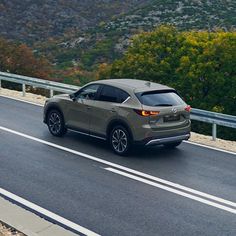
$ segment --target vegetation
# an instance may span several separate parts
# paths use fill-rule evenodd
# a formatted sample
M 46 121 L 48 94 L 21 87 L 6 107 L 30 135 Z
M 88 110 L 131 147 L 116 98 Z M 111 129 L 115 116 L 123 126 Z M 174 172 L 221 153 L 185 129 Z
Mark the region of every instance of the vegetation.
M 36 58 L 33 53 L 33 52 L 29 47 L 24 44 L 18 44 L 10 42 L 2 38 L 0 38 L 0 71 L 4 71 L 6 72 L 24 75 L 41 78 L 45 79 L 49 79 L 50 78 L 50 74 L 52 71 L 51 66 L 47 60 L 45 58 L 41 57 Z
M 151 32 L 145 32 L 133 37 L 132 44 L 121 60 L 116 60 L 112 65 L 100 65 L 98 78 L 120 78 L 125 77 L 148 80 L 169 85 L 177 89 L 184 98 L 191 106 L 212 111 L 221 112 L 228 114 L 236 115 L 236 32 L 228 32 L 218 31 L 214 32 L 200 31 L 190 31 L 182 32 L 171 26 L 162 26 Z M 230 136 L 226 133 L 223 134 L 230 138 L 232 137 L 236 138 L 235 134 Z
M 213 31 L 218 27 L 226 31 L 235 29 L 236 25 L 235 11 L 236 7 L 235 0 L 209 0 L 205 1 L 201 0 L 182 1 L 176 0 L 126 0 L 122 1 L 114 0 L 97 0 L 77 1 L 71 0 L 49 1 L 44 0 L 40 1 L 36 1 L 32 0 L 24 1 L 11 0 L 0 3 L 0 16 L 2 23 L 0 26 L 0 34 L 12 40 L 19 40 L 32 47 L 38 56 L 42 55 L 46 55 L 47 59 L 54 65 L 57 72 L 55 76 L 66 81 L 78 82 L 78 73 L 72 76 L 70 72 L 80 70 L 84 74 L 88 74 L 87 82 L 91 80 L 90 73 L 94 74 L 100 63 L 110 63 L 115 59 L 120 58 L 130 44 L 130 38 L 135 34 L 145 31 L 151 31 L 156 27 L 162 24 L 170 24 L 175 26 L 181 30 L 192 30 L 192 29 Z M 79 77 L 81 84 L 87 81 L 85 77 Z M 71 77 L 64 77 L 64 74 L 71 75 Z
M 0 71 L 34 77 L 45 79 L 52 79 L 51 75 L 53 71 L 52 67 L 48 60 L 43 57 L 36 57 L 33 52 L 29 47 L 24 44 L 10 42 L 0 37 Z M 21 85 L 4 81 L 2 81 L 2 86 L 8 88 L 17 90 L 21 90 Z M 29 88 L 27 87 L 28 90 L 37 93 L 41 94 L 46 95 L 45 91 L 39 89 Z

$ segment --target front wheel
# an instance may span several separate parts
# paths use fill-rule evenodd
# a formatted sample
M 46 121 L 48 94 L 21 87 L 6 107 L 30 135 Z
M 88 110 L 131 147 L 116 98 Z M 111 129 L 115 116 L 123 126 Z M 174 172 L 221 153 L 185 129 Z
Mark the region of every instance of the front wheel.
M 112 130 L 110 134 L 110 145 L 113 151 L 117 154 L 122 156 L 128 154 L 128 153 L 130 150 L 131 144 L 131 140 L 130 136 L 128 132 L 125 127 L 118 125 L 120 126 L 115 126 Z
M 167 143 L 163 145 L 167 148 L 174 148 L 178 146 L 182 143 L 182 141 L 178 141 L 178 142 Z
M 57 136 L 59 137 L 64 135 L 67 131 L 64 121 L 63 116 L 58 110 L 50 110 L 47 117 L 47 122 L 48 128 L 50 132 L 53 136 Z

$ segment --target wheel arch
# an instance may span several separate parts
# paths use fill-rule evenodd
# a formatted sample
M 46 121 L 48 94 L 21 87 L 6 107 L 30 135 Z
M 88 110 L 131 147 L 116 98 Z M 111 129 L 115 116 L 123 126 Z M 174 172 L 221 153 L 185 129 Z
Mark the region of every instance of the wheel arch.
M 62 110 L 58 104 L 52 103 L 54 104 L 50 104 L 46 107 L 45 111 L 45 115 L 44 122 L 47 123 L 48 115 L 51 110 L 58 110 L 61 114 L 64 121 L 65 123 L 65 119 L 64 114 Z
M 110 121 L 107 127 L 106 132 L 107 139 L 109 139 L 109 135 L 113 128 L 116 126 L 120 125 L 124 127 L 128 132 L 132 141 L 133 141 L 133 134 L 131 129 L 127 123 L 128 122 L 126 122 L 123 120 L 119 119 L 115 119 L 115 120 Z

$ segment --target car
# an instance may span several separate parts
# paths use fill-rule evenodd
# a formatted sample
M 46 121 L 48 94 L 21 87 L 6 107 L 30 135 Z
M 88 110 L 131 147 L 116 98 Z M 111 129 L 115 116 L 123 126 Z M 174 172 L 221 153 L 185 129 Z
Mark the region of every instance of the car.
M 190 116 L 190 111 L 191 107 L 185 103 L 176 90 L 167 86 L 148 81 L 129 79 L 108 79 L 89 83 L 72 94 L 67 94 L 57 95 L 47 100 L 44 107 L 44 123 L 46 123 L 51 134 L 55 136 L 62 136 L 66 134 L 67 130 L 72 130 L 93 137 L 108 141 L 112 149 L 116 154 L 123 155 L 127 155 L 134 145 L 152 146 L 161 144 L 169 148 L 173 148 L 181 144 L 182 140 L 188 140 L 190 136 L 191 125 Z

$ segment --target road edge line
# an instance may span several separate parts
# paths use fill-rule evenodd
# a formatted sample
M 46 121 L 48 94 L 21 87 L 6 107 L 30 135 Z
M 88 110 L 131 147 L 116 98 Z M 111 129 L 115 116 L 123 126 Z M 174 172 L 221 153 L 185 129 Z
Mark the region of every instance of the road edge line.
M 206 145 L 195 142 L 189 141 L 182 141 L 184 142 L 188 144 L 189 144 L 202 147 L 205 148 L 211 149 L 213 150 L 222 152 L 233 155 L 236 155 L 236 152 L 230 151 L 223 149 L 221 149 L 219 148 Z
M 42 104 L 33 102 L 18 98 L 14 98 L 6 95 L 0 94 L 1 97 L 8 98 L 9 99 L 18 101 L 33 105 L 43 107 L 43 105 Z
M 17 205 L 6 199 L 1 194 L 0 199 L 0 219 L 3 224 L 5 224 L 28 236 L 39 236 L 49 231 L 50 231 L 50 233 L 60 233 L 60 235 L 67 236 L 74 236 L 78 235 L 60 226 L 48 221 L 33 213 Z

